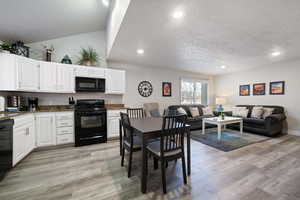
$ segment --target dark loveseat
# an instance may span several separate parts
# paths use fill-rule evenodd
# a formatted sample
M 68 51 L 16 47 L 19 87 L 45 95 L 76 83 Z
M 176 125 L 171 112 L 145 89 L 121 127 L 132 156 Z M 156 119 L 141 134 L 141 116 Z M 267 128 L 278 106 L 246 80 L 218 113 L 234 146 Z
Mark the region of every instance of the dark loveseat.
M 203 108 L 206 106 L 199 104 L 192 104 L 190 105 L 173 105 L 168 107 L 168 113 L 169 115 L 178 114 L 178 113 L 177 109 L 181 107 L 187 112 L 187 118 L 188 116 L 187 123 L 187 124 L 191 125 L 191 130 L 195 130 L 202 129 L 202 119 L 205 118 L 209 117 L 213 117 L 215 115 L 203 115 L 202 107 Z M 190 111 L 190 107 L 197 107 L 199 111 L 200 116 L 193 118 Z M 215 127 L 214 125 L 206 124 L 205 126 L 206 128 L 210 128 Z
M 237 107 L 245 107 L 250 110 L 249 111 L 248 116 L 247 118 L 243 118 L 243 127 L 244 131 L 252 132 L 255 133 L 268 136 L 276 136 L 280 134 L 282 134 L 284 123 L 286 119 L 284 108 L 280 106 L 260 105 L 237 105 Z M 251 113 L 254 106 L 264 107 L 269 108 L 274 108 L 274 110 L 272 114 L 264 119 L 261 119 L 251 118 Z M 239 124 L 233 124 L 228 126 L 229 128 L 238 129 L 239 129 Z M 232 116 L 232 113 L 228 114 Z

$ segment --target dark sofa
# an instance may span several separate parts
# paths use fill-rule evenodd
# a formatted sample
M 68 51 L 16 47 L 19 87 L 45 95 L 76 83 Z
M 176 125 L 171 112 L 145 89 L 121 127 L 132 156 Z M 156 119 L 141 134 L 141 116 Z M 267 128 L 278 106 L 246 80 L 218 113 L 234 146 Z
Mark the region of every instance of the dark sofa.
M 286 119 L 284 108 L 281 106 L 260 105 L 237 105 L 237 107 L 245 107 L 250 110 L 249 111 L 248 116 L 247 118 L 243 118 L 243 127 L 244 131 L 252 132 L 255 133 L 267 136 L 271 136 L 272 137 L 282 134 L 284 123 Z M 251 118 L 251 113 L 254 106 L 257 106 L 269 108 L 274 108 L 274 110 L 272 114 L 265 119 L 261 119 Z M 239 129 L 239 124 L 233 124 L 228 126 L 229 128 L 238 129 Z M 232 113 L 228 114 L 232 116 Z
M 247 118 L 243 118 L 243 129 L 244 131 L 272 137 L 277 136 L 283 133 L 283 129 L 286 118 L 283 106 L 260 105 L 237 105 L 237 107 L 246 107 L 249 111 Z M 181 107 L 187 112 L 188 118 L 187 123 L 191 125 L 191 130 L 197 130 L 202 129 L 202 118 L 212 117 L 216 115 L 203 115 L 202 108 L 206 107 L 203 105 L 196 104 L 194 105 L 173 105 L 168 107 L 168 115 L 178 114 L 177 109 Z M 251 118 L 251 114 L 253 106 L 259 106 L 269 108 L 274 108 L 273 113 L 265 119 L 261 119 Z M 190 107 L 198 107 L 199 112 L 200 116 L 195 118 L 193 118 L 190 112 Z M 227 126 L 228 128 L 235 129 L 239 130 L 239 124 L 232 124 Z M 206 128 L 211 128 L 215 127 L 214 125 L 206 124 Z M 225 115 L 232 116 L 232 112 L 225 112 Z
M 203 113 L 202 108 L 206 107 L 206 106 L 199 104 L 192 104 L 190 105 L 172 105 L 168 107 L 168 111 L 167 111 L 169 115 L 171 115 L 178 114 L 178 113 L 177 109 L 181 107 L 187 112 L 187 118 L 188 116 L 187 123 L 187 124 L 191 125 L 191 130 L 197 130 L 202 129 L 202 119 L 205 118 L 210 117 L 214 117 L 214 115 L 203 115 Z M 199 111 L 200 116 L 195 118 L 193 118 L 190 112 L 190 107 L 197 107 Z M 205 127 L 207 128 L 211 128 L 216 126 L 214 125 L 206 124 Z

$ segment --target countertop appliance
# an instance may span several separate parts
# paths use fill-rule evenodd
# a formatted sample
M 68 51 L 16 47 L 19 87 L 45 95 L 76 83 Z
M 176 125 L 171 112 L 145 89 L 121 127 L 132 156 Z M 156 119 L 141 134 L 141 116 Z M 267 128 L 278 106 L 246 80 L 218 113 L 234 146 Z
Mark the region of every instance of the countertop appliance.
M 97 78 L 90 78 L 80 77 L 76 77 L 76 92 L 105 92 L 105 79 Z
M 38 98 L 36 97 L 28 97 L 28 103 L 29 111 L 36 111 L 38 107 Z
M 13 110 L 18 111 L 25 111 L 26 109 L 25 98 L 21 96 L 7 96 L 7 109 L 11 109 L 13 112 Z
M 0 97 L 0 112 L 4 112 L 5 110 L 5 97 L 1 96 Z
M 14 120 L 10 119 L 6 120 L 0 120 L 0 181 L 3 179 L 7 171 L 11 169 L 13 164 L 13 128 Z
M 105 107 L 105 101 L 101 99 L 84 99 L 78 100 L 75 106 L 75 147 L 80 146 L 98 143 L 102 143 L 107 142 L 107 111 Z

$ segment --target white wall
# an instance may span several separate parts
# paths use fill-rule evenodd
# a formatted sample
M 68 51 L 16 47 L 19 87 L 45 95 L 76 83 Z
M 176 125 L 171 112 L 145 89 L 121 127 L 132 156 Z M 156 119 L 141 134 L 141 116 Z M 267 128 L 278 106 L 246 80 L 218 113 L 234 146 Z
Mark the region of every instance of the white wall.
M 99 65 L 103 67 L 107 66 L 105 58 L 106 58 L 106 31 L 98 31 L 96 32 L 92 32 L 74 35 L 55 39 L 46 41 L 42 41 L 34 43 L 25 44 L 31 48 L 30 57 L 37 59 L 41 59 L 41 57 L 45 57 L 45 50 L 43 49 L 43 45 L 50 47 L 52 44 L 54 47 L 54 52 L 52 55 L 52 61 L 57 62 L 61 62 L 62 58 L 67 54 L 71 59 L 74 65 L 78 61 L 79 51 L 83 48 L 91 47 L 95 49 L 103 60 Z
M 287 112 L 289 133 L 293 133 L 294 134 L 300 132 L 300 108 L 299 104 L 300 100 L 300 80 L 299 76 L 300 72 L 300 60 L 296 61 L 292 61 L 283 63 L 272 64 L 272 66 L 268 66 L 261 68 L 254 69 L 250 71 L 241 72 L 232 74 L 219 76 L 215 77 L 215 92 L 217 96 L 227 96 L 228 102 L 230 105 L 245 104 L 256 104 L 275 105 L 279 105 L 284 106 Z M 285 95 L 269 95 L 269 81 L 286 81 Z M 266 95 L 260 96 L 252 96 L 252 83 L 266 83 Z M 251 84 L 251 96 L 239 96 L 239 86 L 244 84 Z
M 122 22 L 124 18 L 129 5 L 131 0 L 113 0 L 112 3 L 112 7 L 111 5 L 110 12 L 107 27 L 107 46 L 106 53 L 107 57 L 108 57 L 112 48 L 113 44 L 121 26 Z
M 212 77 L 195 73 L 186 72 L 173 70 L 169 69 L 161 69 L 122 63 L 109 63 L 109 66 L 114 68 L 125 69 L 126 71 L 126 93 L 123 98 L 124 104 L 129 107 L 142 107 L 143 103 L 156 102 L 160 103 L 160 109 L 162 110 L 170 105 L 180 104 L 180 81 L 182 77 L 192 78 L 209 81 L 209 102 L 212 103 L 214 98 L 213 86 L 213 82 Z M 149 97 L 142 97 L 138 92 L 138 84 L 145 80 L 150 81 L 153 87 L 153 94 Z M 162 97 L 162 82 L 172 82 L 172 97 Z

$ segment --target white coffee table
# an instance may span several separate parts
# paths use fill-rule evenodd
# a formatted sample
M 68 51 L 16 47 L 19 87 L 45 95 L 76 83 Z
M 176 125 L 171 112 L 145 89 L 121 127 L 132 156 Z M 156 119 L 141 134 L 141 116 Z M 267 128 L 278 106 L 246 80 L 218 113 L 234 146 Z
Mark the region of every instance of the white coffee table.
M 202 134 L 205 134 L 205 125 L 206 123 L 211 124 L 217 125 L 218 129 L 218 140 L 222 139 L 221 138 L 222 127 L 223 125 L 225 130 L 226 129 L 226 125 L 229 124 L 240 123 L 240 133 L 243 134 L 243 120 L 242 118 L 234 117 L 227 117 L 227 116 L 223 119 L 220 117 L 218 117 L 204 118 L 202 124 Z

